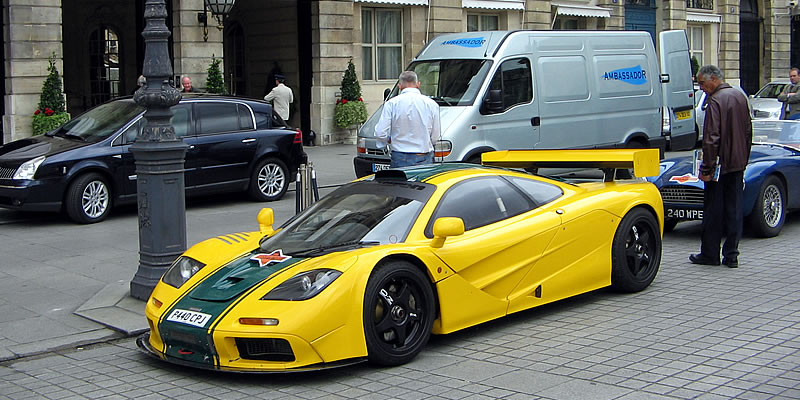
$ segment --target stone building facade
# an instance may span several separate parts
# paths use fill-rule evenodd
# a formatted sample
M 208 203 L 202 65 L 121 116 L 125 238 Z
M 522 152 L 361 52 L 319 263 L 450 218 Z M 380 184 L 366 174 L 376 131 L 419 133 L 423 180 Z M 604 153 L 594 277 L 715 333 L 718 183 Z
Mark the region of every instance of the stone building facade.
M 788 0 L 347 0 L 237 0 L 221 31 L 212 15 L 206 12 L 206 29 L 203 23 L 204 0 L 166 0 L 170 15 L 171 43 L 175 81 L 188 74 L 196 87 L 203 88 L 212 57 L 223 57 L 226 83 L 233 94 L 262 98 L 274 84 L 274 73 L 284 74 L 297 99 L 289 123 L 317 134 L 316 144 L 353 143 L 355 131 L 335 128 L 332 113 L 346 65 L 352 59 L 361 80 L 362 92 L 371 114 L 381 104 L 384 89 L 392 86 L 398 74 L 431 38 L 439 34 L 477 30 L 555 29 L 646 30 L 655 36 L 662 30 L 686 29 L 692 54 L 700 64 L 719 64 L 729 82 L 740 85 L 750 93 L 772 79 L 786 78 L 790 66 L 800 63 L 794 50 L 800 49 L 799 22 Z M 69 112 L 74 115 L 102 101 L 134 92 L 144 56 L 143 31 L 143 0 L 3 0 L 3 143 L 31 135 L 30 122 L 47 72 L 48 58 L 53 55 L 62 74 Z

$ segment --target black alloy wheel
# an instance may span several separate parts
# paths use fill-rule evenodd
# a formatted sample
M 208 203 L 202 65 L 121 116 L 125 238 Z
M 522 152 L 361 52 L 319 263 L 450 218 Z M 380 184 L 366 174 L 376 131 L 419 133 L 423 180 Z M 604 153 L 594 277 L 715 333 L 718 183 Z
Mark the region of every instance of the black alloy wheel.
M 611 285 L 614 290 L 625 292 L 638 292 L 648 287 L 655 277 L 659 268 L 662 251 L 662 243 L 658 224 L 653 214 L 642 208 L 634 208 L 623 218 L 615 234 L 612 245 L 612 270 Z
M 389 261 L 375 268 L 366 286 L 364 302 L 364 329 L 369 361 L 377 365 L 391 366 L 403 364 L 414 358 L 428 342 L 435 317 L 435 300 L 432 286 L 426 275 L 412 264 L 402 261 Z

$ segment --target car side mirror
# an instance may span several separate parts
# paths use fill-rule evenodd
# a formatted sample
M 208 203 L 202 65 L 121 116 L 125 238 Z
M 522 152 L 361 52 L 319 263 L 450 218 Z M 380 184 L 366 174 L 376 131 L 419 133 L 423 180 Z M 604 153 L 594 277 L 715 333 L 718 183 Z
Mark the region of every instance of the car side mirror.
M 259 229 L 262 234 L 267 235 L 275 232 L 272 226 L 274 222 L 274 211 L 270 208 L 262 208 L 258 214 L 257 219 L 259 225 Z
M 391 93 L 391 89 L 389 88 L 387 88 L 384 90 L 383 97 L 384 103 L 388 98 L 389 94 Z
M 490 89 L 487 95 L 484 99 L 484 105 L 486 110 L 491 113 L 495 113 L 503 111 L 503 106 L 502 93 L 500 89 Z
M 434 222 L 433 229 L 434 237 L 431 242 L 430 246 L 434 248 L 439 248 L 443 247 L 446 238 L 452 236 L 458 236 L 463 234 L 465 230 L 463 219 L 456 217 L 443 217 L 438 219 Z

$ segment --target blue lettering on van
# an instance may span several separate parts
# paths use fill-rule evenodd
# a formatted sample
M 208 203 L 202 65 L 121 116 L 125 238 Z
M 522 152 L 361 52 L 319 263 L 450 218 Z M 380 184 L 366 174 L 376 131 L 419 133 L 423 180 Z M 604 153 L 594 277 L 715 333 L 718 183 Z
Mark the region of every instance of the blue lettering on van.
M 634 66 L 636 67 L 627 68 L 606 72 L 602 76 L 604 80 L 617 80 L 636 85 L 642 85 L 647 83 L 646 71 L 642 70 L 641 65 Z
M 477 48 L 482 46 L 486 41 L 483 37 L 477 37 L 475 38 L 465 38 L 459 39 L 449 40 L 442 42 L 442 45 L 454 45 L 464 47 L 473 48 Z

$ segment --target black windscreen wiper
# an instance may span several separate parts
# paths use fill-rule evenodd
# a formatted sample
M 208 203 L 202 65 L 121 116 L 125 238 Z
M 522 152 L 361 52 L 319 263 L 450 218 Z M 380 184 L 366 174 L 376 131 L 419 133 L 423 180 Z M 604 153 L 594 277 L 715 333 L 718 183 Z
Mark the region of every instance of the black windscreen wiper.
M 378 241 L 365 241 L 358 240 L 354 241 L 344 242 L 308 249 L 304 251 L 295 252 L 290 255 L 293 257 L 307 257 L 316 254 L 321 253 L 325 251 L 339 248 L 354 247 L 373 246 L 381 243 Z
M 442 97 L 435 96 L 430 98 L 434 100 L 434 101 L 441 102 L 449 106 L 453 106 L 454 104 L 448 100 Z
M 59 130 L 59 131 L 55 133 L 55 136 L 63 137 L 67 138 L 80 140 L 85 142 L 86 140 L 85 138 L 79 135 L 72 133 L 68 132 L 64 132 Z

